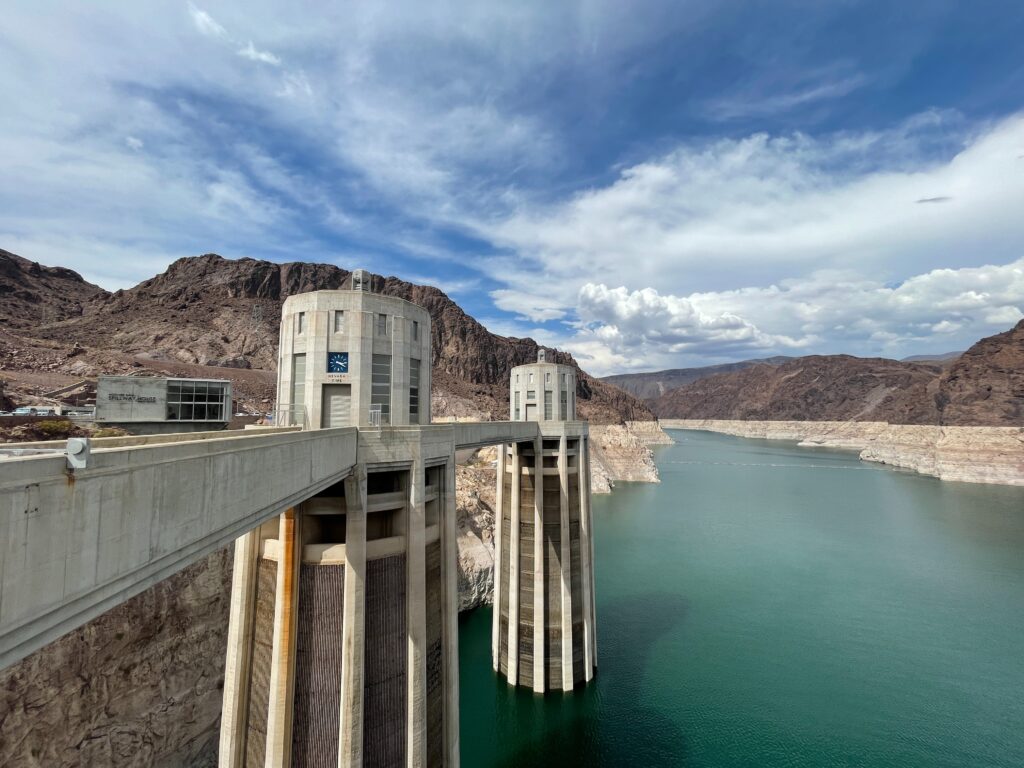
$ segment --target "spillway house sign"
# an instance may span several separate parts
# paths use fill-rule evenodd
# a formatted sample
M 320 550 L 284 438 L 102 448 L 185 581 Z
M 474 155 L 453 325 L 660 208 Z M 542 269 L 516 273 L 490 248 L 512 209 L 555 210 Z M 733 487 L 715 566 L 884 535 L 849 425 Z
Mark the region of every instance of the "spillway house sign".
M 140 403 L 156 403 L 158 399 L 154 396 L 137 395 L 129 393 L 108 393 L 108 401 L 128 401 Z

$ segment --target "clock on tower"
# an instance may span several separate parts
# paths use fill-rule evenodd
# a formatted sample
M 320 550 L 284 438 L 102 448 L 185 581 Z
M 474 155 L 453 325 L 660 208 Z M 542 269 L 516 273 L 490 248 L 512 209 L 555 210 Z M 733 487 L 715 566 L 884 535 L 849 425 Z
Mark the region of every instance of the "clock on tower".
M 348 373 L 349 363 L 349 357 L 347 352 L 327 352 L 327 373 L 343 374 Z

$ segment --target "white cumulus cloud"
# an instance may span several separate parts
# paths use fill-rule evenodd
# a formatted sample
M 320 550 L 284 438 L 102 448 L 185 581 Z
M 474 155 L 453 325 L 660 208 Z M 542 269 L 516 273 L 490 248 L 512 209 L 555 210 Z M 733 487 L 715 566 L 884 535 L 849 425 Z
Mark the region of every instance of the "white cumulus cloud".
M 774 285 L 683 296 L 664 295 L 652 288 L 631 291 L 588 282 L 580 289 L 577 309 L 581 325 L 576 335 L 565 340 L 566 345 L 605 371 L 689 365 L 770 354 L 803 354 L 809 351 L 840 351 L 901 357 L 935 345 L 939 335 L 943 348 L 969 344 L 982 336 L 1002 331 L 1024 317 L 1024 258 L 1011 263 L 970 268 L 933 270 L 891 286 L 853 274 L 823 271 Z

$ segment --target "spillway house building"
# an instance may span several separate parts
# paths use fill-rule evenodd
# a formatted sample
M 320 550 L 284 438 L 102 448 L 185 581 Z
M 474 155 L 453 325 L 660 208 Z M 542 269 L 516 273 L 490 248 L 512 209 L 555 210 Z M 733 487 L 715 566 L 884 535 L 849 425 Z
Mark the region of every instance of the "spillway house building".
M 214 379 L 170 378 L 138 376 L 99 376 L 97 383 L 95 421 L 100 425 L 121 427 L 132 433 L 159 433 L 224 429 L 230 420 L 232 411 L 232 386 L 230 381 Z

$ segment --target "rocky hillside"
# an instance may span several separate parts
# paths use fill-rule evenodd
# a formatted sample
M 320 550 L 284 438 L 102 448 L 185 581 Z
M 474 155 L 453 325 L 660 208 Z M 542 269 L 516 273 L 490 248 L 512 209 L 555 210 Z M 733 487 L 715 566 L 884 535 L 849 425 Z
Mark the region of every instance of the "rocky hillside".
M 651 402 L 654 412 L 662 418 L 785 421 L 877 421 L 898 424 L 968 426 L 1019 426 L 1024 424 L 1024 320 L 1011 330 L 982 340 L 950 364 L 941 362 L 903 362 L 878 358 L 858 358 L 844 355 L 799 357 L 779 365 L 756 365 L 741 371 L 709 377 L 673 390 Z
M 759 364 L 780 365 L 794 358 L 785 356 L 777 356 L 767 358 L 701 367 L 674 369 L 652 372 L 614 375 L 602 377 L 602 381 L 612 384 L 641 399 L 648 400 L 655 399 L 672 390 L 711 376 L 743 370 Z
M 877 358 L 858 358 L 847 356 L 807 356 L 779 365 L 757 365 L 741 371 L 709 377 L 672 391 L 653 402 L 654 411 L 661 417 L 772 420 L 851 420 L 890 421 L 896 423 L 926 423 L 935 414 L 934 393 L 940 368 L 934 365 L 905 363 Z
M 0 249 L 0 326 L 12 329 L 34 329 L 45 323 L 51 323 L 80 316 L 91 300 L 106 296 L 106 291 L 97 286 L 87 282 L 77 273 L 69 269 L 44 266 Z
M 941 377 L 936 404 L 942 425 L 955 425 L 1024 426 L 1024 319 L 1007 332 L 982 339 L 957 358 Z
M 279 317 L 283 300 L 294 293 L 347 287 L 350 273 L 333 265 L 302 263 L 281 264 L 250 259 L 228 260 L 212 253 L 203 256 L 178 259 L 163 273 L 132 288 L 110 293 L 90 284 L 72 271 L 39 266 L 10 254 L 10 269 L 0 275 L 0 320 L 23 315 L 26 301 L 48 306 L 65 296 L 71 298 L 64 313 L 38 314 L 19 325 L 11 324 L 27 347 L 59 347 L 47 359 L 48 369 L 73 375 L 71 356 L 77 357 L 77 373 L 85 372 L 84 364 L 96 358 L 99 370 L 107 370 L 111 354 L 158 371 L 169 363 L 237 369 L 272 370 L 276 362 Z M 422 305 L 431 313 L 435 389 L 496 418 L 508 418 L 508 370 L 515 365 L 535 360 L 538 346 L 534 340 L 494 336 L 437 288 L 412 284 L 393 277 L 374 277 L 375 289 Z M 648 408 L 635 398 L 580 371 L 577 400 L 581 416 L 596 422 L 613 423 L 654 418 Z M 570 354 L 555 351 L 555 360 L 578 367 Z M 66 365 L 59 360 L 62 350 L 67 356 Z

